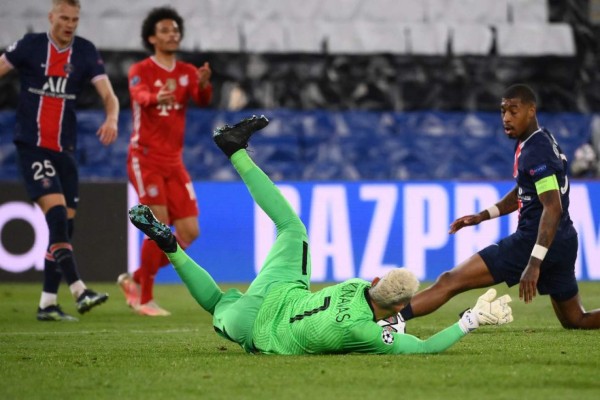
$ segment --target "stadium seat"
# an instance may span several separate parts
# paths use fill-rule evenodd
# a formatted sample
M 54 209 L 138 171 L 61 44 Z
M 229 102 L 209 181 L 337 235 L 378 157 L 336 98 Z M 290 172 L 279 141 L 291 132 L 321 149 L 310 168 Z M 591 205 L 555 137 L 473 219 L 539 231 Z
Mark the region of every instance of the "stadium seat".
M 488 26 L 480 24 L 462 24 L 458 25 L 454 25 L 450 27 L 452 48 L 452 53 L 459 56 L 464 55 L 485 55 L 489 54 L 493 46 L 494 37 L 491 28 Z
M 410 24 L 404 25 L 408 28 L 407 37 L 407 53 L 415 55 L 443 55 L 447 53 L 449 41 L 449 29 L 447 25 L 439 23 L 440 24 Z
M 393 22 L 397 23 L 408 22 L 424 22 L 426 18 L 426 7 L 427 3 L 425 1 L 411 0 L 369 0 L 362 2 L 360 13 L 360 20 L 379 22 Z
M 321 1 L 318 11 L 318 17 L 326 21 L 347 22 L 355 22 L 360 16 L 360 11 L 363 0 L 340 0 L 336 1 Z
M 227 18 L 222 19 L 204 18 L 191 18 L 186 21 L 187 30 L 193 42 L 188 42 L 188 46 L 185 50 L 216 51 L 222 51 L 237 52 L 241 51 L 240 34 L 240 28 L 238 24 Z
M 453 23 L 458 22 L 487 24 L 492 23 L 506 23 L 508 16 L 508 0 L 427 0 L 426 20 L 432 23 Z
M 570 25 L 565 23 L 553 23 L 547 24 L 499 25 L 496 27 L 497 31 L 497 46 L 498 54 L 505 56 L 541 56 L 545 55 L 566 56 L 574 56 L 576 51 L 573 31 Z
M 509 0 L 510 14 L 512 18 L 509 22 L 516 24 L 523 24 L 534 23 L 541 24 L 549 22 L 548 0 Z
M 286 31 L 282 23 L 275 20 L 266 21 L 254 19 L 241 21 L 241 32 L 244 39 L 245 49 L 252 52 L 261 53 L 270 52 L 268 53 L 288 52 L 286 37 Z

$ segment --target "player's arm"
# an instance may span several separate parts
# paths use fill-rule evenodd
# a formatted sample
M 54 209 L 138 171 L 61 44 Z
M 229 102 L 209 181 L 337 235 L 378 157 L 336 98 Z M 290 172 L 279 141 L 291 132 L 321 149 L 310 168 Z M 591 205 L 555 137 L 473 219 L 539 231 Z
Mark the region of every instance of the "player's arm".
M 104 76 L 98 79 L 94 79 L 93 83 L 103 103 L 106 115 L 105 121 L 100 127 L 97 132 L 97 134 L 102 144 L 107 145 L 115 141 L 117 137 L 118 131 L 119 102 L 113 90 L 112 86 L 108 77 Z
M 535 184 L 538 198 L 542 205 L 543 209 L 540 220 L 536 242 L 528 263 L 521 277 L 519 289 L 519 297 L 527 303 L 531 302 L 536 293 L 537 282 L 539 278 L 541 264 L 554 238 L 559 225 L 562 214 L 562 207 L 560 191 L 556 175 L 552 175 L 538 180 Z
M 7 59 L 4 53 L 0 57 L 0 78 L 5 75 L 13 69 L 13 67 Z
M 496 289 L 489 289 L 486 293 L 479 297 L 475 306 L 465 311 L 458 322 L 428 338 L 423 340 L 411 335 L 390 332 L 375 323 L 367 322 L 361 324 L 358 328 L 354 328 L 350 336 L 355 341 L 350 341 L 349 346 L 351 350 L 359 352 L 383 354 L 422 354 L 439 353 L 449 348 L 467 334 L 484 325 L 502 325 L 513 321 L 512 310 L 508 303 L 512 300 L 508 294 L 496 299 Z
M 503 215 L 510 214 L 518 209 L 518 188 L 516 185 L 512 190 L 505 195 L 499 202 L 475 215 L 469 215 L 458 218 L 450 225 L 449 233 L 453 234 L 464 227 L 469 226 L 477 225 L 483 221 L 499 217 Z

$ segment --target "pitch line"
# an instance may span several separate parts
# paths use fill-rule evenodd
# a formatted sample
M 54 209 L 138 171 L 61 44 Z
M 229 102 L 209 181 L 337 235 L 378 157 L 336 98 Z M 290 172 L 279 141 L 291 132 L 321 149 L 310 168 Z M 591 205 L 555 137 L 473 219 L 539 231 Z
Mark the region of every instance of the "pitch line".
M 72 335 L 112 333 L 124 333 L 143 334 L 154 333 L 159 334 L 182 333 L 199 332 L 199 329 L 184 328 L 186 329 L 176 329 L 154 330 L 109 330 L 105 329 L 101 330 L 69 331 L 50 331 L 40 332 L 36 331 L 24 332 L 0 332 L 0 336 L 23 336 L 32 335 L 30 336 L 39 335 Z

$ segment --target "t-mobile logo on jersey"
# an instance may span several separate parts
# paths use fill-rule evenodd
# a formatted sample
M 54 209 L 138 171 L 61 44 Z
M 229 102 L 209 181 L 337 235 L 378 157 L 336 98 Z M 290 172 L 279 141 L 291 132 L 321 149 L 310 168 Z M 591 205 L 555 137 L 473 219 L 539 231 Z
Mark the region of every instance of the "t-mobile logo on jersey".
M 174 110 L 180 110 L 182 107 L 182 105 L 178 103 L 175 103 L 171 104 L 158 104 L 156 109 L 160 110 L 159 114 L 157 115 L 164 116 L 169 116 L 169 111 Z

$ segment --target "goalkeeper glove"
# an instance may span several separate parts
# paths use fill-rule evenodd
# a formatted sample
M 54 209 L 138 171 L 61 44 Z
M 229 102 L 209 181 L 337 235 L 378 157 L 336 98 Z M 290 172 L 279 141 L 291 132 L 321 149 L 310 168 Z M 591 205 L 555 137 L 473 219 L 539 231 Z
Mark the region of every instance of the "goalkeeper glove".
M 475 306 L 471 309 L 466 310 L 461 316 L 459 324 L 464 333 L 468 333 L 482 325 L 502 325 L 513 321 L 512 310 L 508 304 L 512 300 L 509 295 L 505 295 L 495 300 L 496 293 L 496 289 L 489 289 L 484 295 L 480 296 Z

